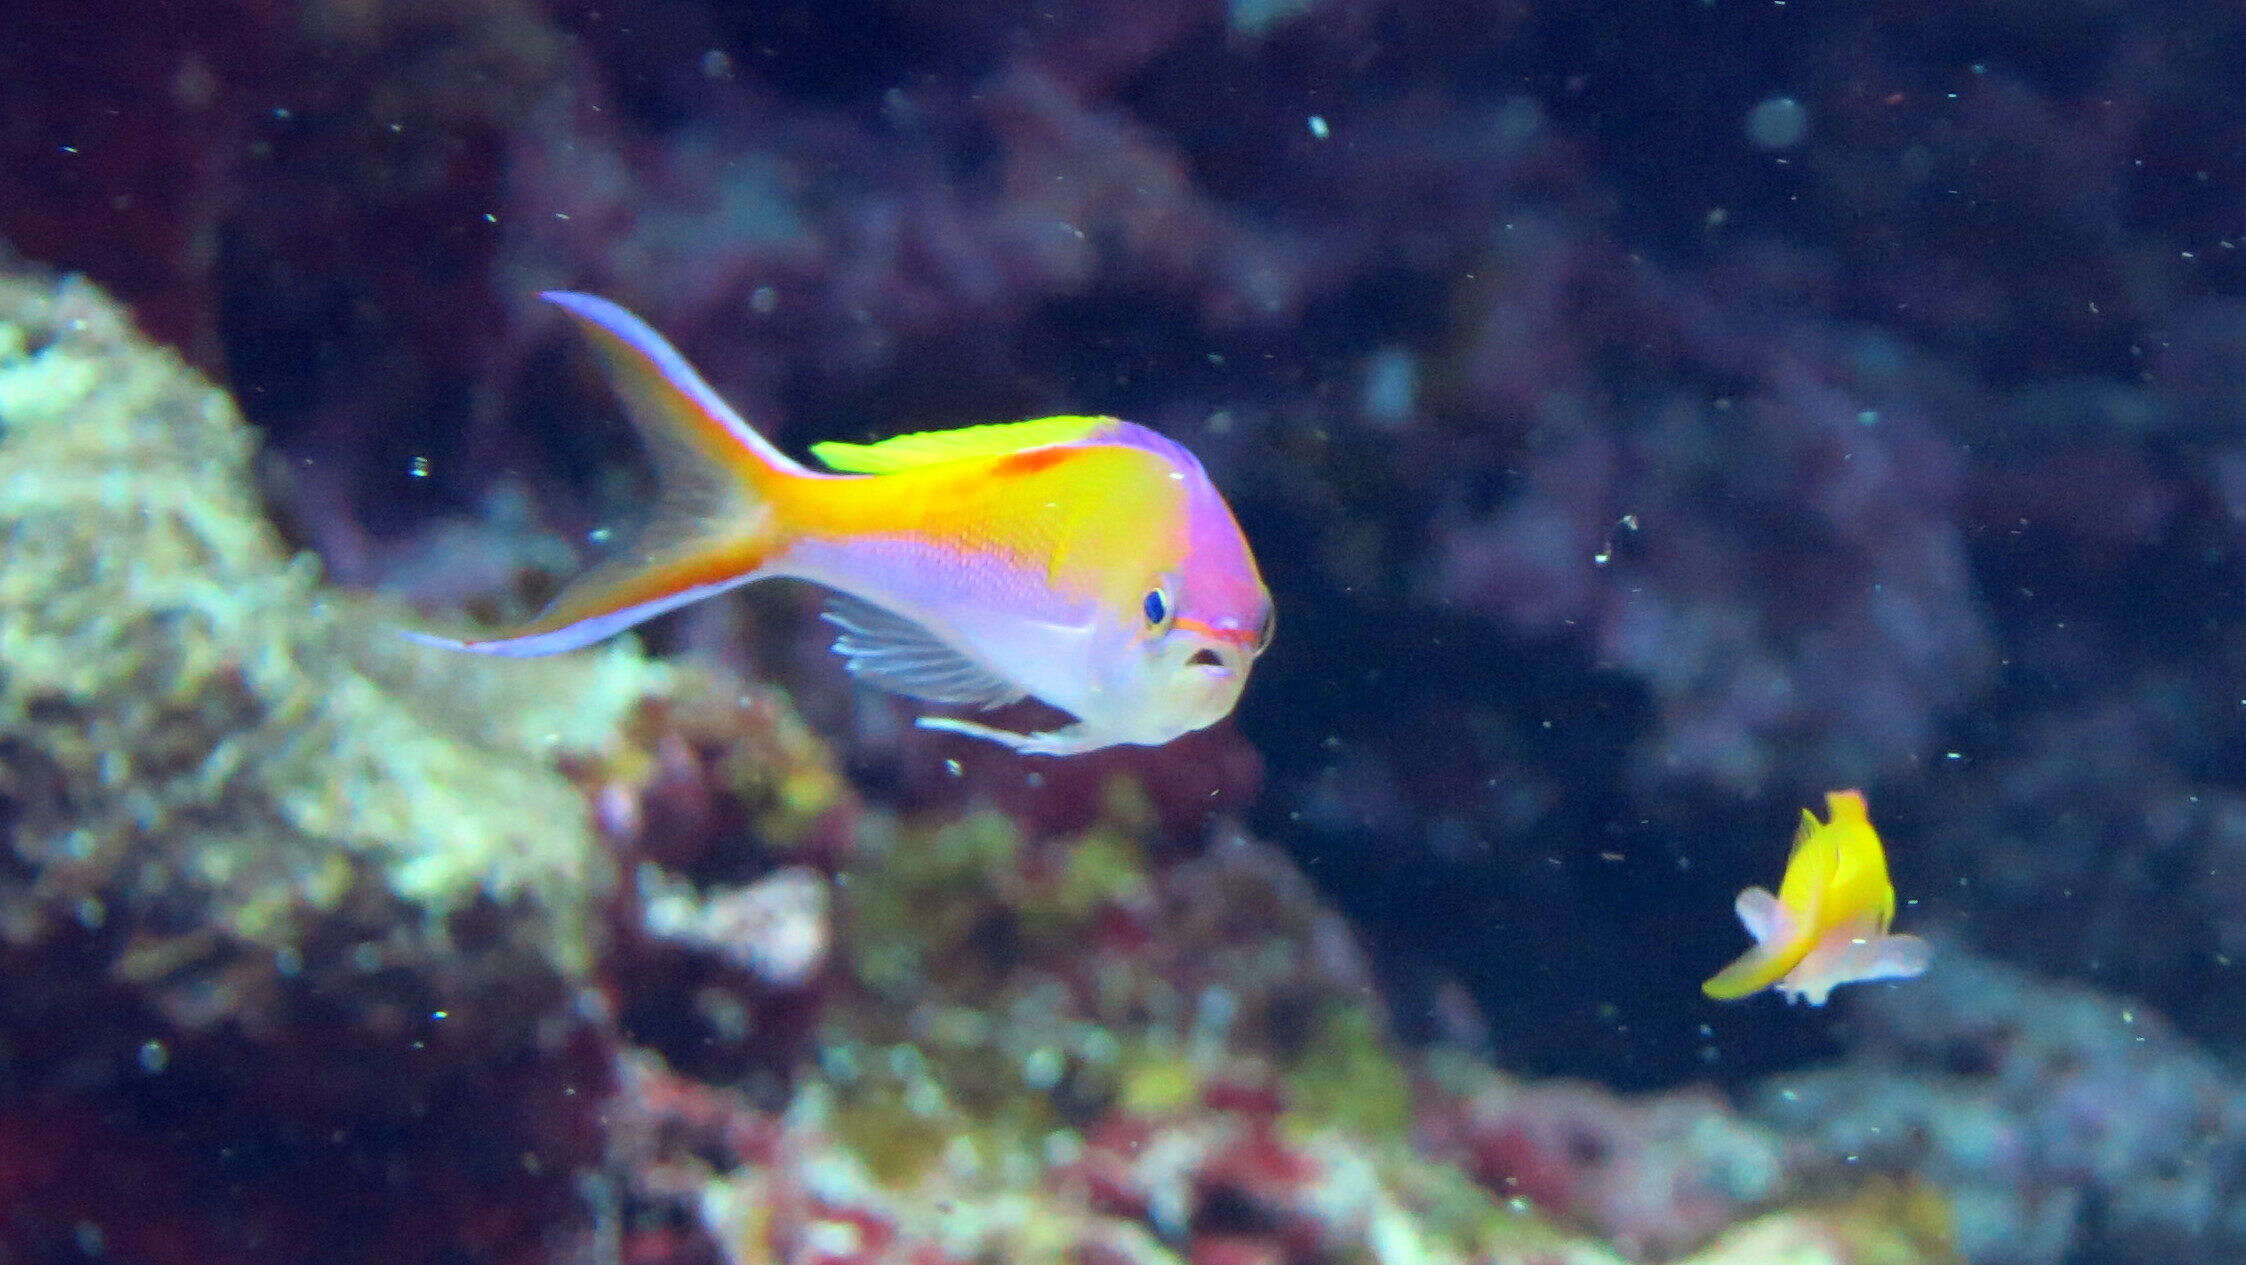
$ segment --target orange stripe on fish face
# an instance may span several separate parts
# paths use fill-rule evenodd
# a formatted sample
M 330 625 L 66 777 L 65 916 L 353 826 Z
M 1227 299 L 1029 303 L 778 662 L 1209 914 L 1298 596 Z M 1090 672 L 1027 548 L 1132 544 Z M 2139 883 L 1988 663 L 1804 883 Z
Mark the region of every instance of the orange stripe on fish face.
M 1236 626 L 1219 627 L 1201 620 L 1180 615 L 1173 620 L 1173 627 L 1202 634 L 1216 641 L 1238 645 L 1252 650 L 1259 638 L 1258 630 Z
M 1082 450 L 1061 446 L 1050 446 L 1030 449 L 1001 458 L 994 463 L 990 472 L 996 476 L 1027 476 L 1047 470 L 1078 454 Z

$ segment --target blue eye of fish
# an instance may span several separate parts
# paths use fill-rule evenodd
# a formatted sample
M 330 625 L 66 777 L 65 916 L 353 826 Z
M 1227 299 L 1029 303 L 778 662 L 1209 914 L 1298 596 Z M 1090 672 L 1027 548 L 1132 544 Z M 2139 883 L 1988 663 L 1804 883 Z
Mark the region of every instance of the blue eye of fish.
M 1166 597 L 1159 588 L 1146 593 L 1143 605 L 1143 612 L 1149 626 L 1157 626 L 1164 622 L 1169 612 Z

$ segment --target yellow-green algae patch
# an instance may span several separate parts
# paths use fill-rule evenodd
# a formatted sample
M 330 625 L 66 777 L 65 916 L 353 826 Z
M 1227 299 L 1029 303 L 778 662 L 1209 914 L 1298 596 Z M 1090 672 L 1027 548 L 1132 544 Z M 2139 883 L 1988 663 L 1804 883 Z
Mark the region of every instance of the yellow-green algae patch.
M 1334 1127 L 1372 1137 L 1401 1137 L 1409 1130 L 1413 1107 L 1409 1075 L 1397 1058 L 1375 1012 L 1358 1002 L 1338 1001 L 1322 1007 L 1314 1034 L 1291 1069 L 1290 1115 L 1294 1123 L 1311 1128 Z
M 369 882 L 422 911 L 420 930 L 441 937 L 446 916 L 485 896 L 530 919 L 512 930 L 565 973 L 586 962 L 585 893 L 605 875 L 583 798 L 555 768 L 558 753 L 603 751 L 634 704 L 664 687 L 663 674 L 626 646 L 545 661 L 497 661 L 424 649 L 397 636 L 405 611 L 322 586 L 315 561 L 285 549 L 251 492 L 254 438 L 227 397 L 165 351 L 143 343 L 119 310 L 87 283 L 0 276 L 0 659 L 0 793 L 21 878 L 0 879 L 0 935 L 26 942 L 61 908 L 98 921 L 109 905 L 163 902 L 170 919 L 286 950 L 295 912 L 326 909 Z

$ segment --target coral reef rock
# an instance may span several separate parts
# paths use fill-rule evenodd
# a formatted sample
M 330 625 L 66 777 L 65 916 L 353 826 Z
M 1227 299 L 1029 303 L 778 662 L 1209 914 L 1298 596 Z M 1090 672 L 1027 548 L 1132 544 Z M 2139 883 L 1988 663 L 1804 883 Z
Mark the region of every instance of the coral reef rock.
M 396 633 L 403 612 L 324 588 L 309 557 L 292 557 L 251 493 L 254 439 L 225 395 L 135 334 L 123 313 L 89 284 L 0 271 L 0 829 L 0 1241 L 27 1261 L 109 1250 L 131 1260 L 278 1259 L 349 1234 L 413 1259 L 450 1234 L 505 1256 L 541 1241 L 567 1187 L 607 1065 L 582 1058 L 594 898 L 614 881 L 583 794 L 559 769 L 565 753 L 599 754 L 667 675 L 629 649 L 509 666 L 419 648 Z M 339 1183 L 376 1193 L 331 1198 Z M 250 1258 L 220 1251 L 263 1242 Z
M 660 677 L 631 652 L 503 666 L 430 652 L 397 636 L 402 614 L 322 589 L 310 558 L 289 556 L 248 491 L 253 441 L 224 395 L 134 337 L 122 317 L 87 285 L 0 281 L 0 516 L 11 544 L 0 578 L 0 789 L 16 871 L 0 887 L 0 933 L 18 945 L 39 937 L 55 917 L 91 923 L 163 910 L 144 935 L 213 933 L 287 950 L 297 912 L 334 908 L 367 882 L 425 912 L 427 933 L 482 901 L 529 914 L 523 930 L 570 972 L 585 963 L 580 892 L 600 875 L 584 800 L 553 765 L 558 752 L 599 747 Z

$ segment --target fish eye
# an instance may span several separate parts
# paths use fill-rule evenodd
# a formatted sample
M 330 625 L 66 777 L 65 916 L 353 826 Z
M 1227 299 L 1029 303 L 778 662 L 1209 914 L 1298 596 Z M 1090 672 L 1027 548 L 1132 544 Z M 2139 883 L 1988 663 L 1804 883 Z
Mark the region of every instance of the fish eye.
M 1167 596 L 1161 588 L 1154 588 L 1145 595 L 1142 608 L 1144 616 L 1149 627 L 1158 628 L 1164 624 L 1170 615 L 1170 604 Z

